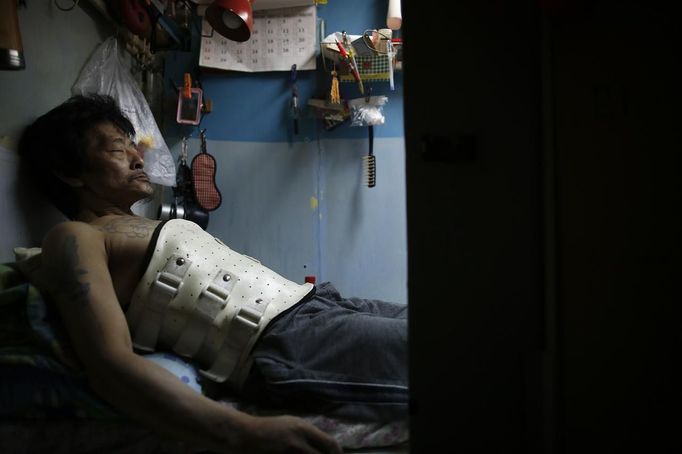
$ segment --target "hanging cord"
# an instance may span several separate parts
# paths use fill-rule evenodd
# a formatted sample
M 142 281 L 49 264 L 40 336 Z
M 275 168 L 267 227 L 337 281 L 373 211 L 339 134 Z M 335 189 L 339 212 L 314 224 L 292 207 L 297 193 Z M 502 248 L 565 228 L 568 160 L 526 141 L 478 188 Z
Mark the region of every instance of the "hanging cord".
M 199 131 L 199 136 L 201 137 L 202 130 L 201 125 L 205 116 L 211 111 L 205 111 L 206 104 L 208 101 L 205 96 L 205 92 L 201 81 L 199 77 L 195 77 L 194 80 L 196 87 L 201 89 L 203 94 L 202 99 L 202 106 L 200 106 L 200 115 L 199 122 L 196 126 L 196 130 Z M 205 132 L 205 128 L 203 131 Z
M 180 164 L 186 165 L 185 164 L 187 163 L 187 159 L 188 151 L 187 153 L 188 146 L 187 142 L 189 137 L 185 136 L 182 139 L 182 143 L 181 150 L 179 158 Z
M 299 119 L 300 115 L 299 98 L 298 88 L 296 83 L 297 79 L 297 65 L 293 64 L 291 67 L 290 82 L 291 94 L 290 105 L 291 115 L 293 123 L 293 131 L 296 136 L 299 132 Z

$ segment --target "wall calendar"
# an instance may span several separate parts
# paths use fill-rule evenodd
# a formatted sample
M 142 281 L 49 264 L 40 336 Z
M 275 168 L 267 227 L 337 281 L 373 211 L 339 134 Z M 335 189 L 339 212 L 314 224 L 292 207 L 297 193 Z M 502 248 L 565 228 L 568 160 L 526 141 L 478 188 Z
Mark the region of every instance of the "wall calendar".
M 202 24 L 202 34 L 199 63 L 200 67 L 249 72 L 280 71 L 290 71 L 293 64 L 297 64 L 297 70 L 316 70 L 316 56 L 317 52 L 316 33 L 317 28 L 316 7 L 312 6 L 271 9 L 254 11 L 253 31 L 249 40 L 241 43 L 229 40 L 215 32 L 204 17 Z

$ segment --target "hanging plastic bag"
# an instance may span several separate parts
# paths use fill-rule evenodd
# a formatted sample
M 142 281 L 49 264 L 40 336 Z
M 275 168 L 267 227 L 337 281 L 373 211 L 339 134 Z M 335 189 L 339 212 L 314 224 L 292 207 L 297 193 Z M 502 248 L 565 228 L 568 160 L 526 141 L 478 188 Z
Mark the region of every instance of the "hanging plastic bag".
M 369 96 L 371 97 L 358 98 L 349 100 L 348 105 L 350 109 L 351 122 L 351 126 L 355 127 L 362 126 L 372 126 L 384 124 L 385 118 L 383 112 L 383 107 L 389 99 L 385 96 Z
M 149 148 L 145 151 L 144 162 L 144 169 L 152 182 L 167 186 L 175 186 L 176 174 L 175 163 L 155 120 L 147 102 L 134 80 L 129 69 L 120 55 L 118 43 L 115 37 L 109 37 L 95 51 L 81 72 L 78 79 L 72 89 L 73 94 L 95 94 L 108 95 L 114 98 L 123 112 L 131 122 L 136 132 L 135 143 L 144 142 Z

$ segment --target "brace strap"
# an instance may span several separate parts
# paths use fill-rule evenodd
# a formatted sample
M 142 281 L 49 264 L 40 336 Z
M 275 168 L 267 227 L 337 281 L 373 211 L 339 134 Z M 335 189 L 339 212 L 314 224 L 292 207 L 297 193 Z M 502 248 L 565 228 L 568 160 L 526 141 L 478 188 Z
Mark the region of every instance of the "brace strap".
M 225 308 L 233 286 L 238 279 L 235 275 L 221 269 L 220 271 L 206 289 L 202 291 L 191 315 L 187 325 L 173 348 L 175 352 L 183 356 L 192 357 L 198 352 L 204 341 L 211 325 L 214 324 L 217 315 Z
M 143 314 L 133 331 L 134 346 L 143 351 L 154 351 L 156 345 L 166 309 L 182 285 L 183 279 L 193 261 L 177 255 L 171 255 L 162 271 L 158 273 L 150 291 L 148 303 L 145 305 Z
M 228 334 L 215 360 L 210 369 L 206 370 L 199 370 L 200 374 L 212 380 L 219 382 L 224 382 L 232 373 L 239 361 L 246 352 L 244 351 L 247 346 L 251 344 L 251 338 L 258 333 L 260 324 L 266 309 L 270 302 L 259 298 L 243 305 L 230 323 L 227 329 Z

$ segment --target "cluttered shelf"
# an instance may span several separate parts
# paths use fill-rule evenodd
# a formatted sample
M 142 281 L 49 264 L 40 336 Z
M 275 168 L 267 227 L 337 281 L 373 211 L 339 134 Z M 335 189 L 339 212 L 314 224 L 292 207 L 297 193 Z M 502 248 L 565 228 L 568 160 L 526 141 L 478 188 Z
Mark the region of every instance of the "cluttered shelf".
M 341 82 L 355 82 L 359 84 L 363 81 L 382 81 L 391 83 L 393 89 L 393 72 L 402 69 L 402 38 L 393 38 L 391 29 L 382 29 L 378 30 L 366 30 L 360 35 L 349 35 L 345 31 L 332 33 L 324 38 L 320 43 L 320 51 L 325 71 L 331 70 L 336 71 Z

